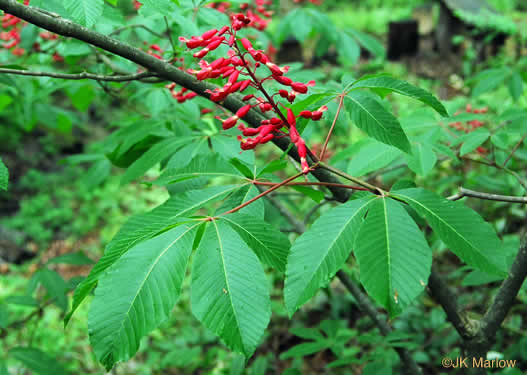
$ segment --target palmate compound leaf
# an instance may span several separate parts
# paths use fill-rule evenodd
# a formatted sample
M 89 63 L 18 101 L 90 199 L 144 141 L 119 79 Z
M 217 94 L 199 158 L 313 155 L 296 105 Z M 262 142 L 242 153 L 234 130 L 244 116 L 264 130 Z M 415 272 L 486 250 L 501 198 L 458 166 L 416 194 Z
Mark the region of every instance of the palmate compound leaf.
M 342 266 L 350 254 L 367 208 L 374 200 L 373 196 L 347 202 L 327 212 L 314 222 L 310 229 L 297 238 L 290 250 L 287 265 L 284 292 L 285 303 L 290 317 L 303 304 L 313 297 L 320 288 L 326 286 L 331 279 Z
M 377 198 L 370 206 L 367 216 L 358 233 L 355 243 L 354 253 L 360 267 L 360 280 L 369 294 L 393 316 L 399 313 L 407 306 L 423 291 L 429 277 L 432 259 L 432 252 L 419 228 L 400 203 L 388 198 Z
M 491 225 L 484 221 L 477 213 L 460 202 L 453 202 L 423 189 L 413 188 L 393 192 L 394 196 L 408 203 L 419 215 L 423 217 L 441 239 L 458 257 L 471 266 L 487 273 L 502 276 L 506 273 L 506 269 L 502 244 Z
M 290 245 L 289 239 L 282 233 L 271 225 L 262 220 L 261 218 L 240 213 L 236 213 L 219 217 L 232 227 L 255 253 L 262 262 L 271 266 L 281 272 L 285 271 Z
M 137 352 L 141 338 L 167 319 L 178 298 L 194 240 L 195 230 L 199 224 L 188 225 L 183 224 L 149 240 L 143 242 L 133 247 L 101 275 L 89 313 L 88 323 L 91 344 L 98 359 L 109 371 L 117 361 L 127 360 Z
M 191 293 L 192 312 L 204 325 L 218 335 L 228 347 L 247 356 L 251 356 L 258 344 L 270 319 L 271 308 L 268 282 L 261 264 L 256 255 L 242 239 L 235 230 L 222 220 L 216 220 L 208 223 L 193 262 Z
M 189 191 L 172 197 L 163 204 L 150 212 L 132 217 L 118 232 L 107 246 L 104 254 L 93 268 L 90 273 L 77 287 L 74 294 L 72 308 L 63 321 L 67 324 L 72 315 L 84 299 L 95 286 L 100 275 L 132 247 L 141 242 L 153 237 L 168 227 L 176 225 L 183 221 L 182 217 L 187 217 L 191 215 L 197 210 L 207 204 L 223 198 L 228 194 L 238 189 L 240 185 L 227 185 L 211 187 L 200 190 Z
M 354 124 L 372 137 L 383 143 L 396 147 L 405 152 L 409 153 L 411 149 L 410 143 L 405 133 L 397 119 L 371 94 L 364 92 L 352 91 L 345 97 L 344 104 Z

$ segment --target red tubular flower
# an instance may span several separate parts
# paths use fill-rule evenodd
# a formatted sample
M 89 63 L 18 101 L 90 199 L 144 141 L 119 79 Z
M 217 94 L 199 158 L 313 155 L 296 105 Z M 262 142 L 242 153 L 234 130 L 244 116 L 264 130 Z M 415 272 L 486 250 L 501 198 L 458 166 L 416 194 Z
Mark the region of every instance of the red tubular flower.
M 236 32 L 249 24 L 257 28 L 263 24 L 258 21 L 258 15 L 248 7 L 247 14 L 231 14 L 231 28 L 223 27 L 219 32 L 212 30 L 199 36 L 193 36 L 189 39 L 181 38 L 189 48 L 200 46 L 204 48 L 193 55 L 202 59 L 208 52 L 225 42 L 225 37 L 229 35 L 229 44 L 232 48 L 227 52 L 228 57 L 216 59 L 210 63 L 204 60 L 199 61 L 200 70 L 188 70 L 200 80 L 221 77 L 228 79 L 224 86 L 205 91 L 210 94 L 210 100 L 220 102 L 233 92 L 241 92 L 251 86 L 261 93 L 245 95 L 242 100 L 246 102 L 254 100 L 253 104 L 248 103 L 237 110 L 236 114 L 221 121 L 223 129 L 229 129 L 237 125 L 240 119 L 244 118 L 253 107 L 257 107 L 263 112 L 273 111 L 274 117 L 262 120 L 258 128 L 248 128 L 242 122 L 238 126 L 244 137 L 250 136 L 254 137 L 245 139 L 241 136 L 237 136 L 242 150 L 254 149 L 257 145 L 269 142 L 277 136 L 288 136 L 298 149 L 303 172 L 306 173 L 310 170 L 306 160 L 307 149 L 304 141 L 300 136 L 296 127 L 296 121 L 297 117 L 309 118 L 319 120 L 327 107 L 323 106 L 316 111 L 303 110 L 296 117 L 292 109 L 284 105 L 284 99 L 293 103 L 298 94 L 307 93 L 308 87 L 314 85 L 314 80 L 307 83 L 295 82 L 284 75 L 290 70 L 288 66 L 280 67 L 271 60 L 263 51 L 254 49 L 251 41 L 245 37 L 237 39 Z M 262 84 L 268 80 L 275 81 L 285 86 L 290 86 L 291 90 L 280 89 L 273 93 L 268 92 Z M 263 14 L 267 12 L 263 6 L 268 0 L 255 0 L 260 8 L 256 9 L 259 14 Z M 260 79 L 256 71 L 264 64 L 270 72 Z M 177 93 L 178 101 L 194 95 Z M 286 108 L 286 117 L 277 109 L 281 105 Z M 243 79 L 239 81 L 241 74 L 251 79 Z M 218 10 L 219 5 L 210 5 Z M 237 42 L 241 44 L 242 50 Z
M 239 118 L 236 116 L 232 116 L 222 122 L 222 128 L 225 130 L 229 129 L 235 126 Z
M 218 39 L 208 44 L 207 48 L 211 51 L 216 49 L 220 46 L 223 41 L 222 39 Z
M 274 76 L 282 76 L 283 74 L 282 70 L 275 64 L 271 62 L 267 62 L 265 65 L 268 67 L 273 75 Z
M 245 80 L 241 82 L 241 85 L 239 91 L 242 92 L 250 85 L 251 81 L 249 80 Z
M 200 51 L 193 54 L 194 57 L 197 58 L 202 58 L 206 56 L 209 51 L 209 50 L 206 46 L 204 49 L 200 50 Z
M 309 166 L 307 162 L 306 155 L 307 157 L 307 150 L 305 144 L 305 142 L 300 138 L 296 143 L 297 150 L 301 161 L 301 165 L 302 171 L 305 175 L 309 170 Z
M 248 104 L 242 107 L 236 112 L 236 116 L 240 118 L 243 118 L 249 112 L 252 107 L 250 104 Z
M 212 29 L 202 34 L 201 38 L 204 40 L 207 40 L 212 38 L 218 31 L 217 29 Z
M 253 49 L 252 43 L 246 38 L 242 38 L 241 41 L 242 44 L 245 49 L 249 51 L 251 49 Z
M 300 93 L 304 94 L 307 93 L 308 89 L 308 88 L 304 83 L 298 82 L 292 82 L 291 85 L 292 89 L 297 92 Z
M 287 108 L 287 121 L 288 119 L 289 126 L 294 127 L 296 124 L 296 118 L 291 108 Z
M 290 78 L 283 76 L 275 76 L 274 79 L 283 85 L 290 86 L 293 82 Z

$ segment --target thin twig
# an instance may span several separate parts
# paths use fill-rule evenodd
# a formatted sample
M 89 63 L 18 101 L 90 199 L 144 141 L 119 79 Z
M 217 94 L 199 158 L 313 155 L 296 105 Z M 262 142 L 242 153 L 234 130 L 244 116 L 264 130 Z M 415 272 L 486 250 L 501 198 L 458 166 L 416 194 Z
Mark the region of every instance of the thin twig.
M 438 302 L 446 313 L 447 317 L 461 337 L 465 339 L 471 336 L 467 329 L 465 324 L 459 312 L 456 295 L 451 290 L 444 280 L 439 275 L 433 267 L 428 280 L 428 288 L 430 293 L 434 300 Z
M 249 200 L 230 210 L 220 215 L 221 216 L 226 215 L 237 212 L 239 210 L 245 207 L 264 196 L 281 187 L 292 181 L 297 178 L 304 174 L 302 173 L 304 172 L 300 172 L 271 187 L 258 195 Z
M 453 201 L 458 200 L 464 197 L 471 197 L 480 199 L 498 201 L 514 203 L 522 203 L 527 204 L 527 197 L 523 197 L 509 196 L 494 194 L 475 191 L 467 189 L 460 187 L 458 193 L 447 198 L 449 200 Z
M 522 244 L 510 269 L 507 277 L 501 285 L 492 304 L 487 311 L 481 321 L 482 325 L 481 330 L 482 334 L 488 339 L 492 339 L 501 325 L 512 305 L 527 275 L 527 234 L 523 236 Z
M 383 336 L 387 335 L 393 330 L 385 320 L 380 318 L 378 313 L 375 307 L 372 303 L 369 298 L 344 271 L 340 270 L 336 274 L 339 279 L 346 288 L 353 296 L 357 302 L 359 309 L 370 317 L 378 328 Z M 406 348 L 398 347 L 394 347 L 401 359 L 402 364 L 407 373 L 412 374 L 422 374 L 421 370 Z
M 115 82 L 123 82 L 132 81 L 155 76 L 155 74 L 151 72 L 145 72 L 128 75 L 117 75 L 113 76 L 96 74 L 85 72 L 74 74 L 58 73 L 52 72 L 30 71 L 15 69 L 0 68 L 0 74 L 12 74 L 25 76 L 42 77 L 49 77 L 58 79 L 77 80 L 83 80 L 88 79 L 100 81 Z
M 309 210 L 304 219 L 304 224 L 308 224 L 311 218 L 314 214 L 319 209 L 330 201 L 324 200 L 316 205 Z
M 133 24 L 131 25 L 127 25 L 114 30 L 109 34 L 107 35 L 111 36 L 119 34 L 124 31 L 128 29 L 135 28 L 141 28 L 158 37 L 162 39 L 165 37 L 161 34 L 144 25 L 140 24 Z
M 527 133 L 526 133 L 513 148 L 511 152 L 503 163 L 502 166 L 505 167 L 514 154 L 526 138 L 527 137 Z
M 164 16 L 165 23 L 167 28 L 167 35 L 172 48 L 172 58 L 174 58 L 176 54 L 176 45 L 174 42 L 170 28 L 170 27 L 167 16 Z
M 340 98 L 338 106 L 337 111 L 333 120 L 333 122 L 328 133 L 322 149 L 319 156 L 319 160 L 323 160 L 326 152 L 327 147 L 335 126 L 341 110 L 343 105 L 343 101 L 345 96 L 344 92 L 339 95 Z
M 265 196 L 271 204 L 276 207 L 281 214 L 292 226 L 292 228 L 288 230 L 294 232 L 298 234 L 302 234 L 306 229 L 305 225 L 299 220 L 279 201 L 274 198 L 269 194 Z M 261 187 L 257 186 L 257 189 L 262 192 L 265 191 Z
M 355 183 L 366 188 L 370 191 L 376 193 L 383 193 L 385 192 L 381 189 L 362 180 L 345 173 L 337 169 L 322 162 L 320 162 L 319 165 L 322 168 L 330 171 L 337 175 L 338 175 Z
M 324 182 L 318 182 L 306 181 L 304 182 L 291 182 L 286 184 L 285 186 L 318 186 L 337 187 L 345 189 L 359 190 L 364 191 L 369 191 L 369 189 L 363 187 L 336 183 Z M 257 181 L 252 181 L 253 185 L 269 186 L 273 186 L 278 183 L 269 182 Z

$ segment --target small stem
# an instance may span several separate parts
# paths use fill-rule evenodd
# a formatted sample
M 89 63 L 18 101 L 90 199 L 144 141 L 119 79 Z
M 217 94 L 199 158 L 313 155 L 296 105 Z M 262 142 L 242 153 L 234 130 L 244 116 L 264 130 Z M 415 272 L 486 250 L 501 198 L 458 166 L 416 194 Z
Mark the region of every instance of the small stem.
M 174 42 L 169 24 L 168 19 L 165 15 L 164 17 L 165 22 L 167 29 L 167 35 L 170 43 L 172 47 L 172 59 L 175 57 L 176 53 L 176 45 Z
M 338 106 L 337 111 L 330 129 L 328 133 L 322 149 L 320 153 L 319 160 L 323 160 L 327 147 L 329 141 L 335 126 L 341 110 L 343 105 L 343 101 L 345 96 L 342 92 L 339 96 L 340 98 Z
M 506 167 L 507 164 L 517 150 L 526 138 L 527 137 L 527 133 L 526 133 L 513 148 L 511 152 L 506 159 L 502 165 L 504 167 Z
M 244 203 L 218 216 L 221 216 L 229 214 L 234 213 L 245 207 L 264 196 L 281 187 L 292 181 L 302 175 L 303 175 L 303 172 L 300 172 L 275 185 L 261 193 L 255 197 Z
M 332 172 L 337 175 L 338 175 L 355 183 L 366 188 L 370 191 L 377 194 L 385 195 L 386 193 L 385 191 L 360 179 L 354 177 L 343 172 L 338 169 L 328 165 L 326 163 L 320 162 L 319 161 L 319 166 L 322 168 Z
M 306 182 L 291 182 L 286 184 L 285 186 L 327 186 L 343 188 L 348 189 L 366 191 L 370 190 L 364 187 L 343 184 L 326 182 L 314 182 L 308 181 Z M 270 182 L 256 181 L 252 181 L 253 185 L 272 186 L 276 185 L 277 183 Z
M 508 196 L 496 194 L 480 192 L 467 189 L 460 187 L 458 193 L 446 199 L 453 201 L 458 200 L 464 197 L 471 197 L 480 199 L 498 201 L 514 203 L 522 203 L 527 204 L 527 197 Z
M 141 73 L 125 75 L 101 75 L 84 72 L 76 74 L 70 74 L 50 72 L 32 71 L 17 69 L 0 68 L 0 74 L 10 74 L 26 76 L 41 77 L 49 77 L 58 79 L 77 80 L 83 80 L 87 79 L 99 81 L 116 82 L 127 82 L 156 76 L 157 74 L 147 71 Z

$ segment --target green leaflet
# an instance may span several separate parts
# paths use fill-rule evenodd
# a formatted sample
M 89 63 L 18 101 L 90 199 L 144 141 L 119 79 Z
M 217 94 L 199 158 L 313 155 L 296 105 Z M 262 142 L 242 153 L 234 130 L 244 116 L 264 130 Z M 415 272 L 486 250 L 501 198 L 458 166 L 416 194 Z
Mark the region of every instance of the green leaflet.
M 284 294 L 287 309 L 290 316 L 303 304 L 313 297 L 320 288 L 326 286 L 331 279 L 342 266 L 351 252 L 357 234 L 367 207 L 373 201 L 374 196 L 350 201 L 331 210 L 323 215 L 314 222 L 310 229 L 297 238 L 291 248 L 287 264 Z
M 74 293 L 72 309 L 66 316 L 64 320 L 66 326 L 74 312 L 95 286 L 100 275 L 132 247 L 140 242 L 151 238 L 166 228 L 185 221 L 182 217 L 189 216 L 204 205 L 222 198 L 234 190 L 238 189 L 238 185 L 230 186 L 211 187 L 206 189 L 189 191 L 171 198 L 162 205 L 150 212 L 132 217 L 121 229 L 107 246 L 104 254 L 99 261 L 92 269 L 88 277 L 79 284 Z
M 193 262 L 191 293 L 192 312 L 204 325 L 218 335 L 225 343 L 231 349 L 249 356 L 254 352 L 269 322 L 271 312 L 269 288 L 262 266 L 255 254 L 231 227 L 220 220 L 208 224 Z
M 448 113 L 444 106 L 430 93 L 405 81 L 398 80 L 388 75 L 383 74 L 379 75 L 375 75 L 365 76 L 352 84 L 353 89 L 362 88 L 379 89 L 383 89 L 416 99 L 429 106 L 443 116 L 448 116 Z
M 0 190 L 7 190 L 8 186 L 9 173 L 7 168 L 0 158 Z
M 225 177 L 246 180 L 244 176 L 239 173 L 237 169 L 232 166 L 228 161 L 216 154 L 205 157 L 196 157 L 186 166 L 182 168 L 172 168 L 166 169 L 160 177 L 155 183 L 161 185 L 165 185 L 188 179 L 203 177 L 207 177 L 211 178 L 216 177 Z
M 393 192 L 394 196 L 408 203 L 421 216 L 426 219 L 428 223 L 446 245 L 460 258 L 469 265 L 481 270 L 490 274 L 503 275 L 506 270 L 502 245 L 493 228 L 480 217 L 476 212 L 459 202 L 452 202 L 420 188 L 400 190 Z
M 220 217 L 220 220 L 225 220 L 240 236 L 255 253 L 262 262 L 282 272 L 285 272 L 286 264 L 290 246 L 290 242 L 286 236 L 278 230 L 258 217 L 246 215 L 241 213 L 236 213 Z
M 372 137 L 382 142 L 396 147 L 409 154 L 411 148 L 409 141 L 400 124 L 396 118 L 380 103 L 369 94 L 357 91 L 351 92 L 345 97 L 345 102 L 346 109 L 355 125 L 363 130 Z
M 480 128 L 463 136 L 464 142 L 460 150 L 460 156 L 463 156 L 471 152 L 482 144 L 490 137 L 490 132 L 484 128 Z
M 178 298 L 186 270 L 187 262 L 191 252 L 195 233 L 194 229 L 198 224 L 193 226 L 181 225 L 133 247 L 109 268 L 100 278 L 90 310 L 88 322 L 91 344 L 98 359 L 109 371 L 116 362 L 129 359 L 138 349 L 141 338 L 164 321 L 168 317 Z
M 388 198 L 378 198 L 370 206 L 367 217 L 361 227 L 356 239 L 354 253 L 360 268 L 360 279 L 368 293 L 389 312 L 390 316 L 396 315 L 412 302 L 415 297 L 422 291 L 429 277 L 432 259 L 432 252 L 419 228 L 400 203 Z
M 260 192 L 255 185 L 251 184 L 247 184 L 242 186 L 236 191 L 229 195 L 229 197 L 223 201 L 220 207 L 216 210 L 216 214 L 222 214 L 244 203 L 257 196 Z M 263 199 L 258 199 L 247 206 L 239 210 L 238 212 L 258 217 L 262 219 L 264 218 L 265 208 Z
M 17 347 L 9 350 L 9 355 L 23 363 L 28 368 L 40 375 L 66 375 L 67 373 L 65 369 L 57 361 L 54 357 L 35 348 L 25 347 Z
M 74 21 L 79 23 L 87 27 L 94 25 L 102 15 L 103 11 L 104 4 L 104 0 L 64 0 L 64 6 L 69 13 L 71 17 Z
M 154 145 L 140 157 L 129 166 L 122 178 L 121 184 L 126 184 L 141 176 L 152 167 L 177 151 L 177 149 L 189 141 L 189 138 L 175 137 L 170 137 Z

